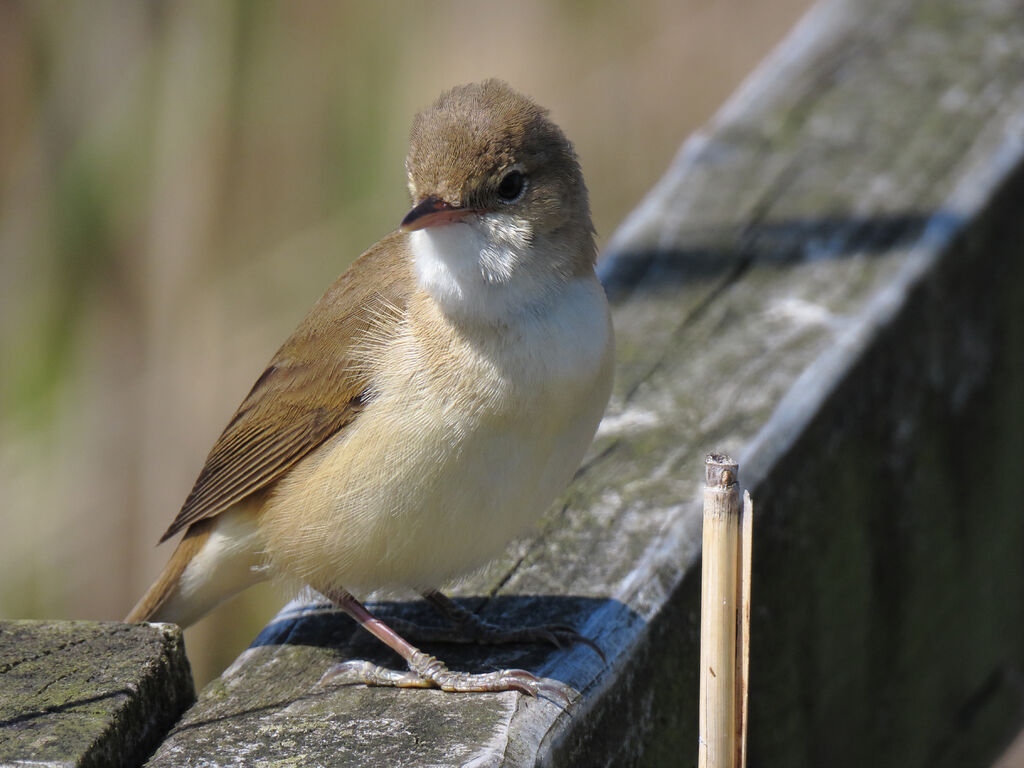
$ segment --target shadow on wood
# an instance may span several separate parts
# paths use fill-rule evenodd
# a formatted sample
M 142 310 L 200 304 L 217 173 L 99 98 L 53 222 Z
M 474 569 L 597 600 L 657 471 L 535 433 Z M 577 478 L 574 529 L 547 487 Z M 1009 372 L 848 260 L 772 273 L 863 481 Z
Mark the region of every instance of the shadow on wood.
M 829 0 L 818 5 L 702 133 L 688 141 L 667 173 L 612 239 L 601 268 L 614 302 L 619 364 L 613 401 L 583 471 L 539 532 L 462 588 L 462 594 L 565 596 L 582 610 L 577 626 L 609 652 L 607 668 L 584 647 L 531 658 L 514 649 L 483 657 L 446 656 L 486 667 L 521 663 L 582 691 L 568 707 L 506 694 L 468 697 L 353 687 L 306 696 L 334 656 L 321 646 L 350 637 L 350 623 L 323 623 L 327 639 L 253 648 L 204 695 L 185 723 L 207 722 L 230 711 L 258 713 L 237 730 L 198 727 L 172 735 L 152 763 L 165 766 L 224 746 L 234 759 L 275 759 L 285 754 L 369 765 L 677 765 L 696 758 L 699 495 L 703 455 L 714 448 L 737 457 L 758 504 L 750 694 L 750 763 L 763 766 L 958 765 L 990 762 L 1015 732 L 1024 700 L 1015 686 L 1024 662 L 1024 523 L 1015 467 L 1024 451 L 1024 284 L 1020 256 L 1024 167 L 1024 3 L 957 0 Z
M 451 695 L 429 690 L 316 688 L 323 671 L 349 652 L 395 663 L 336 614 L 292 604 L 221 678 L 210 685 L 153 757 L 151 766 L 248 764 L 289 760 L 324 765 L 676 765 L 696 760 L 698 579 L 702 461 L 709 449 L 735 455 L 758 505 L 750 686 L 750 764 L 760 766 L 985 765 L 1017 731 L 1024 709 L 1024 518 L 1018 466 L 1024 453 L 1024 143 L 1024 2 L 1020 0 L 824 0 L 703 131 L 688 141 L 667 173 L 613 237 L 601 268 L 615 305 L 618 358 L 616 392 L 582 472 L 533 537 L 517 543 L 492 569 L 464 581 L 455 593 L 499 622 L 571 619 L 609 655 L 607 667 L 586 646 L 551 652 L 515 646 L 488 652 L 437 647 L 455 667 L 525 666 L 581 692 L 569 705 L 513 694 Z M 415 603 L 382 606 L 412 618 L 430 609 Z

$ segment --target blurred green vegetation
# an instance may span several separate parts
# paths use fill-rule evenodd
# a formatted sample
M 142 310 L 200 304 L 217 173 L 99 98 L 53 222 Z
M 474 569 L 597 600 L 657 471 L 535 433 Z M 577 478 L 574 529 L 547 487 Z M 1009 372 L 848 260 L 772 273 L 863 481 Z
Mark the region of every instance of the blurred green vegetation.
M 185 497 L 211 443 L 269 356 L 326 286 L 364 249 L 396 226 L 407 208 L 403 163 L 410 117 L 450 85 L 497 75 L 548 107 L 577 146 L 590 188 L 599 235 L 605 238 L 665 169 L 685 136 L 704 121 L 796 20 L 808 0 L 664 0 L 660 2 L 378 3 L 199 0 L 166 1 L 0 2 L 0 522 L 0 616 L 120 618 L 157 573 L 170 551 L 152 546 Z M 268 587 L 225 605 L 188 634 L 189 650 L 200 682 L 233 660 L 284 598 Z

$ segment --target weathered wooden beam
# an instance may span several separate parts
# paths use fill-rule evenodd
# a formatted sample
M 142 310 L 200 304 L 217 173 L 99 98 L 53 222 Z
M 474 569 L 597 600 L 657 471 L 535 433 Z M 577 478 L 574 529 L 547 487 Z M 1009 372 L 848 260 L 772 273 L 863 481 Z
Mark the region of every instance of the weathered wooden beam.
M 172 625 L 138 625 L 77 621 L 0 621 L 0 764 L 89 768 L 139 765 L 148 757 L 195 698 L 190 668 L 184 652 L 180 630 Z
M 615 396 L 588 462 L 535 537 L 517 544 L 495 568 L 459 586 L 468 605 L 500 623 L 566 621 L 597 640 L 610 659 L 607 667 L 588 648 L 433 649 L 457 669 L 526 667 L 573 688 L 572 703 L 505 694 L 460 696 L 437 692 L 317 686 L 320 675 L 341 658 L 363 657 L 397 665 L 343 616 L 317 605 L 291 604 L 222 678 L 211 685 L 150 762 L 152 766 L 252 764 L 262 760 L 327 765 L 677 765 L 696 760 L 700 463 L 710 449 L 734 454 L 758 502 L 750 697 L 750 763 L 783 766 L 984 765 L 1016 731 L 1023 699 L 1016 684 L 1024 664 L 1024 525 L 1019 466 L 1024 444 L 1024 0 L 833 0 L 819 4 L 702 133 L 687 142 L 671 169 L 612 240 L 602 270 L 615 306 L 619 365 Z M 381 605 L 382 614 L 432 620 L 422 604 Z

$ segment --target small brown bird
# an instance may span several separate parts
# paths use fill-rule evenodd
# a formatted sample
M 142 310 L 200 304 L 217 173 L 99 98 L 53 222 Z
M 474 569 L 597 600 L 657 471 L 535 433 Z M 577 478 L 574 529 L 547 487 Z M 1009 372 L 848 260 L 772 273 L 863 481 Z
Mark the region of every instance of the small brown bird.
M 570 480 L 595 432 L 608 400 L 612 380 L 613 337 L 605 294 L 595 275 L 595 248 L 587 192 L 573 147 L 544 110 L 496 79 L 449 90 L 414 120 L 406 166 L 413 207 L 397 230 L 369 249 L 330 288 L 275 355 L 214 445 L 188 498 L 161 541 L 186 532 L 163 572 L 126 619 L 191 624 L 223 600 L 270 576 L 313 586 L 405 659 L 409 671 L 396 672 L 355 661 L 340 666 L 366 683 L 452 690 L 519 690 L 536 695 L 542 683 L 523 669 L 479 674 L 454 673 L 373 617 L 351 592 L 398 586 L 417 589 L 480 642 L 586 640 L 563 626 L 505 631 L 479 621 L 436 591 L 445 581 L 487 563 L 538 517 Z

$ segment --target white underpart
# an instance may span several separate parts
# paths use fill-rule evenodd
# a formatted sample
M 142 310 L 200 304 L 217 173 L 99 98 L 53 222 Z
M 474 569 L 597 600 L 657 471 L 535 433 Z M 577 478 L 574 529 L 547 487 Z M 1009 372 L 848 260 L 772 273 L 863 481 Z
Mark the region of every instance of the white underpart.
M 436 587 L 493 559 L 511 539 L 527 530 L 570 480 L 592 438 L 607 401 L 611 382 L 610 329 L 603 291 L 595 277 L 574 277 L 552 289 L 549 302 L 506 315 L 501 329 L 490 341 L 469 345 L 452 333 L 452 357 L 438 367 L 415 325 L 403 324 L 380 351 L 374 396 L 356 421 L 315 451 L 283 479 L 262 517 L 270 557 L 280 568 L 325 593 L 342 586 L 359 594 L 382 587 Z
M 502 213 L 487 213 L 449 224 L 417 230 L 411 233 L 410 240 L 418 282 L 446 311 L 489 319 L 500 319 L 537 298 L 537 268 L 525 268 L 534 247 L 531 227 L 525 219 Z
M 556 274 L 560 246 L 536 241 L 527 223 L 508 214 L 493 213 L 413 232 L 410 237 L 418 282 L 444 312 L 438 317 L 433 307 L 403 320 L 384 337 L 371 339 L 367 353 L 374 363 L 373 396 L 355 421 L 309 454 L 281 479 L 257 511 L 246 501 L 219 515 L 208 540 L 183 573 L 176 590 L 155 619 L 187 624 L 229 595 L 270 576 L 263 564 L 270 563 L 275 573 L 310 585 L 326 594 L 343 587 L 360 593 L 383 587 L 435 587 L 494 558 L 511 539 L 527 530 L 570 480 L 596 430 L 611 390 L 611 328 L 603 290 L 593 274 L 570 277 Z M 453 323 L 453 316 L 501 323 Z
M 214 528 L 203 547 L 193 558 L 183 572 L 177 589 L 155 614 L 152 620 L 176 623 L 182 626 L 189 626 L 218 604 L 244 589 L 268 578 L 269 574 L 262 566 L 263 561 L 257 526 L 248 501 L 243 501 L 218 516 L 215 521 Z

